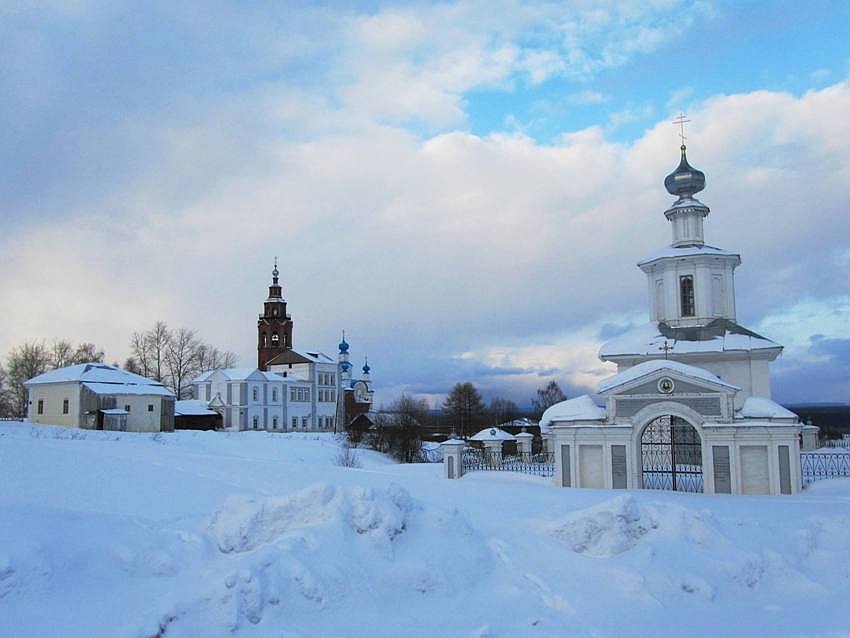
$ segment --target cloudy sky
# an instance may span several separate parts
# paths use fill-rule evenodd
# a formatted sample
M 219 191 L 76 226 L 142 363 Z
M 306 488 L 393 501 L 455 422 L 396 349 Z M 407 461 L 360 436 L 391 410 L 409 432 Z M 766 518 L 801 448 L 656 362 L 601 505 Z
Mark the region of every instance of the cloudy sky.
M 406 392 L 437 398 L 458 381 L 473 380 L 487 398 L 499 394 L 526 405 L 537 386 L 554 378 L 571 394 L 591 389 L 612 371 L 595 357 L 602 341 L 648 319 L 645 281 L 635 262 L 671 241 L 663 179 L 679 161 L 675 114 L 687 112 L 689 160 L 707 173 L 707 243 L 742 252 L 743 263 L 737 272 L 738 320 L 786 346 L 774 366 L 774 397 L 782 401 L 850 401 L 850 3 L 840 2 L 670 0 L 606 1 L 463 0 L 442 2 L 171 2 L 119 3 L 90 0 L 0 2 L 0 353 L 31 339 L 93 341 L 105 348 L 108 360 L 124 362 L 130 334 L 159 320 L 196 329 L 205 340 L 238 353 L 243 366 L 256 364 L 256 322 L 277 254 L 297 346 L 333 352 L 345 328 L 357 367 L 368 353 L 380 402 Z

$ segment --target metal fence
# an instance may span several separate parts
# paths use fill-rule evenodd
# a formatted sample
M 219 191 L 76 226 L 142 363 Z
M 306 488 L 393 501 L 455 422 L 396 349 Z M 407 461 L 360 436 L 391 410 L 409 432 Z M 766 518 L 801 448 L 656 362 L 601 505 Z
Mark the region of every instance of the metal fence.
M 850 453 L 827 453 L 803 452 L 800 456 L 803 481 L 804 486 L 820 480 L 835 478 L 850 477 Z
M 438 447 L 434 448 L 422 447 L 416 454 L 413 462 L 418 463 L 439 463 L 443 462 L 443 457 L 442 450 Z
M 844 438 L 846 439 L 830 440 L 825 440 L 820 443 L 821 446 L 827 448 L 850 448 L 850 438 Z
M 524 453 L 506 454 L 473 448 L 466 448 L 463 453 L 463 472 L 480 471 L 495 471 L 518 472 L 543 477 L 552 477 L 554 473 L 554 455 L 550 453 Z

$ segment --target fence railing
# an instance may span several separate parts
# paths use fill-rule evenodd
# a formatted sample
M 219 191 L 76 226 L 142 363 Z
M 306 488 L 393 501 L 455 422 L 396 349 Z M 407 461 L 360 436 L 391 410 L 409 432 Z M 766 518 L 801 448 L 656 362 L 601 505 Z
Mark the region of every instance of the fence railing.
M 821 447 L 830 448 L 840 448 L 845 449 L 850 448 L 850 439 L 839 439 L 837 440 L 825 440 L 820 443 Z
M 800 456 L 803 482 L 805 486 L 816 481 L 833 478 L 850 477 L 850 453 L 844 453 L 840 452 L 830 453 L 803 452 Z
M 550 453 L 526 453 L 504 454 L 481 449 L 467 448 L 463 453 L 463 472 L 480 471 L 501 471 L 516 472 L 545 477 L 552 477 L 554 472 L 554 455 Z
M 443 462 L 443 456 L 441 448 L 430 448 L 422 447 L 416 454 L 414 462 L 419 463 L 439 463 Z

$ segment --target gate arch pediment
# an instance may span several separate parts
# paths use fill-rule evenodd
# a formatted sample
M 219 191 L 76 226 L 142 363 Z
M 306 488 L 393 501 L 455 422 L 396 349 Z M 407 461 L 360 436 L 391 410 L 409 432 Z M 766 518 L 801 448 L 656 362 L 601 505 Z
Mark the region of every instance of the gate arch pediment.
M 632 417 L 632 441 L 639 446 L 640 440 L 643 430 L 649 423 L 662 416 L 675 416 L 683 419 L 692 425 L 697 431 L 702 441 L 704 437 L 702 427 L 705 422 L 704 417 L 688 406 L 673 400 L 667 400 L 654 403 L 644 407 Z

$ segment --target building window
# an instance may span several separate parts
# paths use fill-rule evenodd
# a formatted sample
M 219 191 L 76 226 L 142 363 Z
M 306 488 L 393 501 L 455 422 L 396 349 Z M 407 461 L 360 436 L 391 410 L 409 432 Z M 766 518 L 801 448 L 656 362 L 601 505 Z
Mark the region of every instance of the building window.
M 37 414 L 42 415 L 44 412 L 44 401 L 43 399 L 39 399 L 37 403 Z
M 277 346 L 279 341 L 279 337 L 277 332 L 273 332 L 271 336 L 272 346 Z
M 272 393 L 272 401 L 275 402 L 277 401 L 277 389 L 274 387 L 273 386 Z
M 127 404 L 124 405 L 124 409 L 128 414 L 130 411 L 131 406 Z
M 295 388 L 291 388 L 290 391 L 290 401 L 295 401 L 296 399 L 296 390 Z
M 152 404 L 148 404 L 147 407 L 147 411 L 149 412 L 153 412 L 154 410 L 154 405 Z
M 278 308 L 276 307 L 275 306 L 272 310 L 272 314 L 273 316 L 277 316 L 278 314 Z
M 62 414 L 68 414 L 69 412 L 69 399 L 65 398 L 67 399 L 63 399 Z
M 273 416 L 273 429 L 277 429 L 278 427 L 278 418 L 277 416 Z
M 264 348 L 268 346 L 268 338 L 266 333 L 263 333 L 262 336 L 262 347 L 264 347 Z
M 297 429 L 298 425 L 298 418 L 296 417 L 292 417 L 291 420 L 291 426 L 293 430 Z
M 302 420 L 302 428 L 306 430 L 309 426 L 309 417 L 303 417 Z
M 259 397 L 258 387 L 257 386 L 253 386 L 252 391 L 252 397 L 254 401 L 257 401 Z
M 334 374 L 330 374 L 329 377 L 329 385 L 335 385 L 335 376 Z
M 253 429 L 257 429 L 258 427 L 259 421 L 258 416 L 254 416 L 252 421 L 253 425 Z
M 330 402 L 332 402 L 336 401 L 335 390 L 331 390 L 330 393 Z
M 695 315 L 694 288 L 692 275 L 680 276 L 681 317 L 691 317 Z

